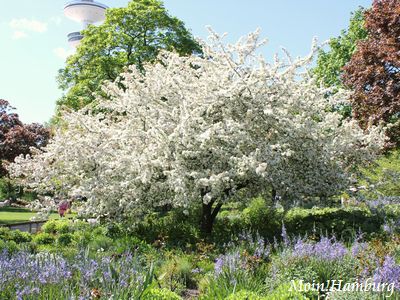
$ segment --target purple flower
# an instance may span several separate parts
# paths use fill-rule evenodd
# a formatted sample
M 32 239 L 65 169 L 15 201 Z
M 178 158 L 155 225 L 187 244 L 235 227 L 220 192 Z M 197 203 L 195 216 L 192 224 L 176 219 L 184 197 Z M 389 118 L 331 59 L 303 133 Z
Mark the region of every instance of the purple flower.
M 352 245 L 351 250 L 352 256 L 355 257 L 360 253 L 367 249 L 368 248 L 368 244 L 366 243 L 361 243 L 357 241 Z
M 215 264 L 214 268 L 215 272 L 215 275 L 218 276 L 225 270 L 230 274 L 234 274 L 236 272 L 241 269 L 243 263 L 241 259 L 241 257 L 239 251 L 235 251 L 235 252 L 224 255 L 219 256 L 216 261 Z
M 17 290 L 16 293 L 16 298 L 19 300 L 23 300 L 24 296 L 32 295 L 34 294 L 38 294 L 40 290 L 36 287 L 32 287 L 26 286 L 21 290 Z
M 313 256 L 314 254 L 314 247 L 311 243 L 307 243 L 302 239 L 298 239 L 294 245 L 292 255 L 296 257 L 302 257 Z
M 192 268 L 191 273 L 196 274 L 198 274 L 202 272 L 202 269 L 198 268 L 194 268 L 196 269 L 193 269 Z
M 217 275 L 217 276 L 221 274 L 223 270 L 224 262 L 223 256 L 219 256 L 221 257 L 218 257 L 215 263 L 214 270 L 215 268 L 215 275 Z
M 392 226 L 386 223 L 383 225 L 383 229 L 386 233 L 390 234 L 393 234 L 394 231 Z
M 293 248 L 292 255 L 295 257 L 314 257 L 319 259 L 328 260 L 335 260 L 343 258 L 349 252 L 346 248 L 342 243 L 338 242 L 334 239 L 330 239 L 326 237 L 322 237 L 319 242 L 315 243 L 316 244 L 306 242 L 302 239 L 298 239 Z
M 394 284 L 394 285 L 397 290 L 400 290 L 400 265 L 396 265 L 394 258 L 391 256 L 386 256 L 383 265 L 379 267 L 375 270 L 373 278 L 375 283 L 381 283 Z
M 282 239 L 285 246 L 289 246 L 290 244 L 290 240 L 287 233 L 284 223 L 282 223 L 282 227 L 281 234 Z

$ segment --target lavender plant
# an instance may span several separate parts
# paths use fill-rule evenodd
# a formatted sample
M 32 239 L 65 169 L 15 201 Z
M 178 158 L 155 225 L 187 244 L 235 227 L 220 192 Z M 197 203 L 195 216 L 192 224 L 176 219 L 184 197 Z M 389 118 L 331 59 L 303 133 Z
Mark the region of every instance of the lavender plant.
M 140 262 L 139 258 L 131 253 L 126 253 L 117 258 L 112 257 L 90 258 L 88 252 L 80 252 L 71 262 L 58 255 L 46 253 L 31 254 L 21 251 L 13 255 L 5 251 L 0 254 L 0 299 L 90 299 L 102 296 L 106 299 L 139 299 L 151 284 L 153 273 L 152 265 L 146 267 Z

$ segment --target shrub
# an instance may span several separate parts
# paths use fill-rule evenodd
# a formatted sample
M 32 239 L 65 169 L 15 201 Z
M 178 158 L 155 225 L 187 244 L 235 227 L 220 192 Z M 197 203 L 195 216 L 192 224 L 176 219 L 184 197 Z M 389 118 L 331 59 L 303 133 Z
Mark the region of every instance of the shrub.
M 280 285 L 273 291 L 266 296 L 263 300 L 293 300 L 310 299 L 300 291 L 297 291 L 293 288 L 291 283 L 287 282 Z M 314 297 L 310 298 L 314 300 Z
M 158 250 L 153 247 L 149 244 L 142 240 L 134 236 L 126 236 L 116 239 L 114 239 L 114 249 L 117 253 L 132 252 L 140 253 L 144 253 L 148 256 L 152 254 L 158 255 L 159 254 Z
M 217 216 L 214 226 L 212 240 L 214 242 L 218 245 L 222 245 L 227 243 L 242 232 L 248 230 L 247 224 L 243 221 L 243 217 L 241 212 L 223 211 Z
M 93 228 L 88 222 L 76 219 L 76 220 L 73 221 L 71 225 L 74 231 L 84 231 L 91 230 Z
M 70 220 L 49 220 L 42 226 L 41 230 L 44 232 L 51 234 L 59 233 L 60 234 L 66 233 L 70 233 L 75 231 L 77 225 Z
M 278 211 L 277 209 L 273 208 L 273 203 L 260 197 L 252 200 L 250 204 L 243 212 L 243 220 L 249 229 L 254 232 L 257 232 L 264 237 L 269 238 L 269 239 L 279 235 L 281 225 L 282 211 Z
M 49 220 L 49 221 L 42 225 L 41 229 L 43 232 L 51 234 L 56 233 L 57 220 Z
M 55 229 L 57 233 L 62 234 L 68 233 L 72 231 L 72 222 L 68 220 L 58 220 L 60 221 L 56 221 L 56 227 Z
M 93 236 L 106 236 L 107 230 L 107 229 L 101 226 L 97 226 L 96 224 L 96 227 L 91 227 L 91 231 Z
M 400 193 L 400 184 L 399 180 L 400 174 L 400 150 L 394 150 L 394 151 L 386 153 L 386 155 L 377 160 L 375 164 L 368 168 L 362 170 L 365 180 L 363 180 L 359 183 L 372 187 L 366 190 L 368 191 L 362 193 L 369 198 L 375 198 L 378 196 L 398 196 Z
M 0 239 L 7 240 L 10 238 L 10 232 L 11 232 L 9 228 L 5 227 L 1 227 L 0 225 Z
M 42 232 L 35 235 L 33 240 L 39 245 L 49 245 L 55 242 L 55 240 L 54 236 L 46 232 Z
M 31 234 L 27 232 L 23 232 L 19 230 L 14 230 L 9 232 L 9 239 L 16 242 L 17 244 L 22 243 L 30 242 L 32 239 L 32 238 Z
M 227 300 L 266 300 L 266 298 L 259 295 L 253 292 L 245 290 L 241 290 L 241 291 L 229 295 L 226 299 Z
M 86 247 L 92 240 L 92 236 L 90 232 L 83 230 L 79 230 L 81 231 L 77 231 L 72 234 L 73 240 L 81 247 Z
M 64 233 L 60 235 L 57 240 L 57 243 L 62 246 L 67 246 L 72 242 L 73 238 L 71 234 L 69 233 Z
M 147 216 L 143 221 L 138 224 L 133 231 L 133 234 L 143 239 L 149 243 L 156 243 L 156 246 L 159 247 L 164 245 L 172 247 L 180 247 L 184 248 L 188 245 L 194 245 L 199 239 L 199 232 L 198 223 L 199 217 L 196 210 L 190 211 L 189 215 L 184 214 L 181 210 L 175 209 L 164 214 L 162 213 L 154 213 Z
M 151 288 L 153 289 L 149 289 L 144 295 L 143 300 L 181 300 L 182 298 L 180 296 L 173 292 L 167 289 Z
M 249 235 L 244 235 L 240 244 L 235 246 L 233 243 L 229 243 L 224 255 L 220 255 L 216 260 L 213 274 L 209 274 L 205 279 L 200 282 L 199 286 L 203 294 L 201 299 L 224 299 L 233 293 L 245 290 L 260 294 L 265 290 L 265 281 L 267 274 L 267 264 L 270 254 L 270 246 L 265 241 L 259 237 L 255 239 Z
M 12 241 L 5 241 L 0 239 L 0 252 L 5 251 L 7 251 L 9 253 L 14 253 L 18 251 L 20 249 L 16 242 Z
M 113 240 L 105 236 L 97 235 L 99 236 L 95 236 L 93 240 L 89 243 L 89 246 L 94 250 L 107 250 L 111 248 L 113 244 Z
M 347 208 L 314 208 L 310 209 L 296 208 L 290 209 L 285 215 L 283 221 L 286 227 L 287 231 L 290 235 L 297 235 L 314 234 L 318 235 L 331 234 L 339 234 L 343 238 L 353 237 L 355 232 L 361 231 L 364 233 L 378 232 L 383 221 L 380 217 L 371 213 L 371 212 L 368 208 L 354 207 L 349 207 Z
M 123 231 L 120 225 L 116 223 L 108 223 L 106 226 L 106 236 L 114 239 L 121 236 L 123 232 Z
M 170 258 L 164 262 L 164 263 L 160 268 L 160 272 L 159 279 L 162 285 L 167 288 L 171 290 L 176 291 L 189 287 L 193 288 L 194 284 L 193 283 L 192 276 L 194 275 L 192 272 L 193 267 L 191 261 L 189 257 L 185 255 L 177 256 L 179 255 L 175 255 Z

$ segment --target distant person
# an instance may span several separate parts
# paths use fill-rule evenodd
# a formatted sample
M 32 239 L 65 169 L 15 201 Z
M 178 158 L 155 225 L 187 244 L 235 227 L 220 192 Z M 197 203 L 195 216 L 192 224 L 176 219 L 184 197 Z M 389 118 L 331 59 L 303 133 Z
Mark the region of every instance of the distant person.
M 59 212 L 60 217 L 64 217 L 66 213 L 70 208 L 70 204 L 69 201 L 65 200 L 63 200 L 59 205 L 58 210 L 58 214 Z

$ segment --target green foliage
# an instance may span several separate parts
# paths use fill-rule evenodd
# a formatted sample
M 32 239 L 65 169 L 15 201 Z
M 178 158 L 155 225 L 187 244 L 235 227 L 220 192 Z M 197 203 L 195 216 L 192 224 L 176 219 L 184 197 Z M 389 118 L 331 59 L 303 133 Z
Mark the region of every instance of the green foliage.
M 353 282 L 359 276 L 360 268 L 356 259 L 350 256 L 346 256 L 343 260 L 333 261 L 307 257 L 297 258 L 288 256 L 283 252 L 273 258 L 271 266 L 271 271 L 267 277 L 266 283 L 271 291 L 268 295 L 267 299 L 307 299 L 306 296 L 313 299 L 318 296 L 317 291 L 313 290 L 306 292 L 301 292 L 294 287 L 298 286 L 297 281 L 309 282 L 317 284 L 320 283 L 325 283 L 332 279 L 339 280 L 343 280 L 343 282 Z
M 336 92 L 340 88 L 344 88 L 343 79 L 342 81 L 343 68 L 350 60 L 357 47 L 357 42 L 367 38 L 367 32 L 364 26 L 364 9 L 361 7 L 353 13 L 350 20 L 349 29 L 342 31 L 340 36 L 329 40 L 329 50 L 326 51 L 321 49 L 318 56 L 316 66 L 313 70 L 313 72 L 318 82 L 324 86 L 329 87 L 334 87 L 333 92 Z M 341 104 L 334 108 L 336 110 L 344 117 L 350 117 L 351 113 L 351 106 L 347 104 Z
M 14 253 L 19 250 L 21 249 L 15 241 L 5 241 L 1 239 L 0 240 L 0 252 L 4 251 L 5 250 L 9 253 Z
M 57 222 L 56 227 L 56 232 L 60 234 L 64 234 L 67 233 L 71 231 L 71 221 L 65 220 L 61 220 Z
M 30 242 L 32 239 L 32 235 L 26 232 L 23 232 L 19 230 L 11 230 L 5 227 L 0 227 L 0 239 L 4 240 L 5 241 L 12 241 L 18 244 Z
M 120 224 L 114 223 L 109 223 L 105 225 L 106 229 L 106 236 L 111 238 L 115 238 L 119 237 L 123 234 L 123 230 Z
M 243 290 L 240 291 L 236 293 L 233 293 L 226 298 L 226 300 L 266 300 L 266 298 L 259 295 L 251 291 Z
M 352 15 L 348 29 L 342 31 L 340 36 L 335 38 L 331 38 L 329 42 L 329 51 L 320 50 L 317 62 L 317 66 L 312 70 L 316 76 L 317 80 L 327 87 L 343 87 L 341 76 L 343 72 L 342 69 L 349 60 L 356 49 L 357 42 L 366 38 L 368 33 L 364 27 L 364 9 L 359 7 Z
M 92 236 L 91 232 L 83 230 L 79 231 L 77 231 L 72 234 L 73 238 L 73 239 L 77 244 L 79 247 L 83 248 L 87 247 L 91 240 L 92 240 Z
M 5 177 L 0 177 L 0 199 L 5 199 L 9 197 L 9 193 L 7 181 L 9 180 Z
M 74 242 L 79 247 L 86 248 L 90 243 L 96 250 L 102 248 L 104 249 L 109 248 L 110 241 L 109 237 L 104 236 L 107 229 L 99 226 L 92 226 L 86 222 L 77 220 L 73 221 L 69 220 L 48 220 L 42 227 L 42 232 L 57 236 L 57 246 L 67 246 Z
M 245 223 L 249 229 L 253 232 L 257 232 L 263 236 L 267 236 L 271 237 L 279 235 L 281 225 L 282 211 L 279 211 L 273 207 L 273 203 L 269 200 L 264 199 L 260 197 L 255 199 L 254 199 L 246 209 L 244 209 L 242 218 Z
M 127 251 L 138 253 L 145 253 L 149 258 L 155 256 L 156 258 L 159 254 L 159 251 L 151 246 L 151 245 L 140 239 L 138 237 L 125 235 L 125 236 L 114 239 L 113 248 L 114 252 L 122 254 Z
M 245 251 L 242 244 L 238 246 L 233 243 L 229 243 L 229 248 L 225 249 L 225 254 L 220 256 L 216 261 L 214 272 L 205 276 L 204 279 L 199 282 L 199 287 L 201 294 L 200 299 L 224 299 L 234 293 L 244 290 L 251 291 L 255 294 L 263 295 L 266 291 L 265 279 L 267 278 L 268 270 L 267 265 L 268 259 L 252 251 Z M 261 245 L 258 241 L 254 242 L 260 246 L 259 250 L 263 251 Z
M 41 233 L 36 234 L 33 239 L 34 242 L 39 245 L 49 245 L 54 243 L 55 242 L 55 238 L 54 236 L 50 234 L 45 232 L 41 232 Z
M 74 229 L 71 231 L 91 231 L 93 228 L 94 227 L 87 222 L 79 220 L 74 220 L 72 227 Z
M 225 274 L 216 278 L 212 275 L 206 277 L 199 285 L 202 297 L 201 295 L 200 300 L 224 299 L 233 293 L 237 291 L 238 292 L 242 290 L 250 290 L 256 294 L 262 294 L 265 289 L 265 273 L 260 274 L 252 274 L 244 271 L 235 273 L 233 277 L 229 276 Z
M 93 238 L 93 240 L 89 243 L 89 247 L 94 250 L 97 251 L 97 250 L 102 251 L 107 250 L 111 248 L 113 244 L 113 240 L 111 238 L 104 236 L 98 235 Z
M 250 232 L 257 233 L 262 236 L 269 239 L 273 239 L 274 236 L 279 236 L 281 228 L 283 214 L 283 210 L 274 208 L 270 200 L 264 199 L 261 196 L 250 201 L 249 205 L 247 207 L 231 210 L 227 210 L 221 211 L 217 217 L 214 227 L 213 240 L 221 244 L 226 243 L 233 239 L 243 232 Z
M 10 232 L 9 228 L 5 227 L 0 227 L 0 238 L 6 240 L 10 239 L 9 238 Z
M 66 246 L 70 245 L 73 240 L 73 236 L 69 233 L 63 233 L 58 237 L 57 242 L 60 246 Z
M 47 221 L 46 223 L 42 225 L 41 230 L 46 233 L 56 233 L 56 229 L 57 221 L 55 220 L 49 220 L 51 221 Z
M 358 207 L 346 207 L 344 208 L 314 208 L 310 209 L 298 208 L 294 208 L 288 211 L 284 216 L 283 221 L 289 234 L 296 235 L 314 234 L 318 236 L 321 234 L 336 234 L 343 238 L 352 238 L 356 232 L 360 231 L 366 233 L 371 233 L 379 230 L 380 226 L 384 223 L 381 217 L 371 213 L 370 209 Z
M 105 235 L 107 230 L 106 228 L 98 226 L 91 225 L 87 222 L 79 220 L 66 220 L 64 219 L 58 220 L 50 220 L 45 223 L 41 228 L 41 230 L 47 233 L 57 234 L 68 233 L 72 233 L 78 231 L 85 231 L 92 232 L 96 235 Z
M 370 198 L 374 198 L 377 196 L 396 196 L 400 195 L 400 150 L 395 150 L 388 153 L 384 156 L 377 160 L 375 165 L 368 168 L 366 168 L 362 171 L 363 175 L 363 179 L 360 184 L 365 184 L 370 187 L 369 191 L 364 194 Z
M 165 287 L 173 291 L 180 291 L 186 288 L 193 288 L 193 282 L 192 278 L 193 276 L 192 271 L 193 267 L 189 256 L 184 255 L 174 255 L 169 258 L 161 265 L 158 278 L 161 286 Z
M 147 290 L 144 295 L 142 299 L 145 300 L 180 300 L 182 299 L 180 296 L 173 292 L 167 289 L 152 288 L 148 290 Z
M 290 282 L 287 282 L 280 285 L 275 289 L 271 292 L 269 292 L 267 297 L 263 298 L 263 300 L 294 300 L 309 299 L 309 298 L 305 296 L 302 292 L 294 290 Z
M 31 234 L 27 232 L 23 232 L 19 230 L 12 230 L 14 231 L 10 231 L 9 238 L 9 240 L 15 241 L 17 244 L 30 242 L 32 240 L 32 236 Z
M 155 247 L 170 246 L 176 246 L 184 248 L 188 245 L 195 245 L 199 238 L 198 220 L 201 218 L 197 215 L 197 211 L 192 211 L 186 214 L 180 210 L 173 210 L 164 214 L 162 213 L 157 213 L 149 214 L 143 221 L 139 223 L 133 231 L 133 234 L 144 239 L 147 243 L 153 243 Z
M 287 232 L 290 236 L 332 234 L 347 240 L 352 239 L 356 233 L 360 231 L 368 235 L 379 231 L 386 220 L 395 220 L 400 217 L 400 212 L 397 207 L 389 206 L 383 207 L 381 211 L 371 211 L 368 207 L 362 206 L 311 208 L 292 208 L 286 211 L 274 208 L 270 202 L 261 198 L 256 198 L 250 202 L 249 206 L 241 210 L 232 207 L 220 212 L 215 222 L 213 235 L 211 240 L 219 246 L 236 239 L 243 232 L 257 233 L 261 236 L 269 240 L 280 236 L 282 224 L 285 224 Z M 157 213 L 147 216 L 144 221 L 139 223 L 131 233 L 136 236 L 157 247 L 179 247 L 183 249 L 190 248 L 194 250 L 193 246 L 201 240 L 198 225 L 199 216 L 196 211 L 191 211 L 188 216 L 177 210 L 163 214 Z
M 182 21 L 169 15 L 161 1 L 157 0 L 131 0 L 125 8 L 111 8 L 107 10 L 105 22 L 98 26 L 91 26 L 83 32 L 84 38 L 77 49 L 77 53 L 69 57 L 65 68 L 59 71 L 58 80 L 60 88 L 67 90 L 67 94 L 58 101 L 58 106 L 63 105 L 76 110 L 94 101 L 93 93 L 101 94 L 101 86 L 106 81 L 115 81 L 126 66 L 133 65 L 141 69 L 146 62 L 154 61 L 158 53 L 162 49 L 177 52 L 182 55 L 192 54 L 194 52 L 199 52 L 200 48 L 184 25 Z
M 11 179 L 7 176 L 3 176 L 2 178 L 0 173 L 0 199 L 9 199 L 16 200 L 17 198 L 21 199 L 32 200 L 32 199 L 35 194 L 33 193 L 24 192 L 23 188 L 17 185 L 16 186 L 15 180 Z M 0 164 L 0 168 L 4 169 L 4 167 L 1 167 L 1 163 Z M 0 160 L 1 162 L 1 157 L 0 156 Z M 3 201 L 5 200 L 0 200 Z

